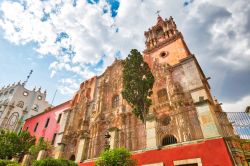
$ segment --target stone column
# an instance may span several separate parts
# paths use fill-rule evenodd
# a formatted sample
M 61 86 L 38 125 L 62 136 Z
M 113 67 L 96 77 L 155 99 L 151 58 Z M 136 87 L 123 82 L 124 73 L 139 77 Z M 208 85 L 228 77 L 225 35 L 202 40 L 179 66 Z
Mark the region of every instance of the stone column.
M 65 144 L 63 143 L 58 143 L 58 146 L 56 147 L 55 154 L 54 158 L 57 159 L 62 158 L 63 157 L 64 147 L 65 149 Z
M 39 151 L 38 155 L 37 160 L 41 160 L 46 158 L 46 151 L 44 150 L 40 150 L 42 151 Z
M 149 114 L 149 115 L 146 119 L 146 148 L 149 149 L 157 149 L 158 146 L 157 141 L 156 125 L 156 120 L 153 114 Z
M 76 158 L 75 162 L 76 160 L 76 162 L 80 162 L 86 159 L 87 154 L 88 150 L 87 152 L 87 147 L 89 143 L 89 138 L 87 134 L 85 134 L 81 136 L 77 151 Z
M 118 128 L 111 128 L 110 130 L 109 128 L 110 137 L 111 135 L 110 140 L 110 149 L 113 149 L 117 147 L 118 145 L 118 140 L 119 142 L 118 137 L 119 139 L 118 134 Z
M 21 166 L 29 166 L 32 160 L 32 156 L 30 154 L 26 154 L 23 159 Z
M 212 112 L 213 110 L 208 100 L 203 100 L 205 101 L 202 101 L 195 103 L 198 116 L 200 123 L 204 138 L 209 138 L 216 137 L 220 136 L 219 128 L 216 122 L 216 117 L 213 116 L 215 116 Z

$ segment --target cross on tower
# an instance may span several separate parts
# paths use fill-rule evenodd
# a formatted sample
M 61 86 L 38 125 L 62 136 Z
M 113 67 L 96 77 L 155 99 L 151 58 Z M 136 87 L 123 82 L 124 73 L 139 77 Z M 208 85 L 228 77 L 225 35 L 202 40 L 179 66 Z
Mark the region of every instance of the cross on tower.
M 25 86 L 28 81 L 33 72 L 33 71 L 32 69 L 24 82 L 24 84 Z
M 158 14 L 159 17 L 160 10 L 157 10 L 155 14 Z

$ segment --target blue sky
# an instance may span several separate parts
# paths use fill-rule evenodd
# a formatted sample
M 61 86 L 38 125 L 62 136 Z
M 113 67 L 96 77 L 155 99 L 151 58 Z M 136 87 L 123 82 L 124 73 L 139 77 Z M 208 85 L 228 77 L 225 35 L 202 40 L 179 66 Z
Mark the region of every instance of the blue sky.
M 250 70 L 249 66 L 250 58 L 250 6 L 247 0 L 223 0 L 219 1 L 213 0 L 168 0 L 159 0 L 155 1 L 145 0 L 119 0 L 22 0 L 0 0 L 0 58 L 2 63 L 0 69 L 0 86 L 19 81 L 24 80 L 31 69 L 35 70 L 27 85 L 29 89 L 40 86 L 48 92 L 48 101 L 51 102 L 54 92 L 58 89 L 54 104 L 58 104 L 71 98 L 81 82 L 95 75 L 101 74 L 107 66 L 111 64 L 115 58 L 125 58 L 131 48 L 136 48 L 143 52 L 144 46 L 144 31 L 155 24 L 157 16 L 154 12 L 161 9 L 161 16 L 165 18 L 173 16 L 190 49 L 196 56 L 207 76 L 213 77 L 210 81 L 213 95 L 223 102 L 223 108 L 227 111 L 243 111 L 246 106 L 250 104 L 250 77 L 248 77 Z

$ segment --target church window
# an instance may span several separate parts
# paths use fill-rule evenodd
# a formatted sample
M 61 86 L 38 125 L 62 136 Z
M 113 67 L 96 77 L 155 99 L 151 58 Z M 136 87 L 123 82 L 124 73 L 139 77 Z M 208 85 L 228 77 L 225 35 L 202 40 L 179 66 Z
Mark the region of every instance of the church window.
M 57 123 L 60 123 L 61 118 L 62 114 L 60 113 L 57 120 Z
M 199 96 L 199 101 L 204 101 L 204 96 Z
M 119 95 L 115 95 L 114 97 L 113 95 L 112 102 L 112 108 L 114 108 L 118 107 L 119 103 Z
M 168 91 L 164 88 L 162 89 L 157 92 L 158 98 L 158 102 L 161 103 L 167 101 L 168 97 L 167 92 Z
M 9 94 L 13 94 L 14 93 L 14 89 L 11 89 L 9 93 Z
M 5 97 L 8 93 L 8 92 L 7 90 L 4 94 Z
M 11 127 L 14 127 L 16 124 L 18 120 L 19 114 L 16 112 L 12 113 L 12 114 L 9 119 L 8 121 L 8 125 Z
M 24 104 L 24 102 L 23 101 L 19 101 L 17 105 L 17 107 L 23 108 Z
M 40 94 L 37 98 L 38 100 L 42 100 L 42 96 Z
M 167 57 L 168 53 L 169 52 L 161 52 L 160 55 L 161 58 L 163 58 Z
M 163 29 L 164 28 L 160 27 L 156 30 L 156 35 L 158 38 L 162 36 L 164 33 Z
M 167 135 L 163 138 L 162 142 L 162 146 L 173 144 L 177 143 L 177 139 L 172 135 Z
M 3 94 L 4 93 L 0 93 L 0 98 Z
M 164 117 L 162 121 L 162 124 L 166 126 L 167 125 L 169 125 L 171 121 L 171 117 L 167 115 L 167 116 Z
M 28 96 L 28 92 L 24 91 L 26 92 L 23 92 L 23 94 L 24 96 Z
M 32 110 L 36 111 L 36 113 L 39 109 L 39 106 L 36 104 L 34 104 Z
M 34 129 L 34 131 L 35 133 L 38 127 L 39 123 L 37 122 Z
M 50 120 L 50 119 L 49 117 L 46 121 L 45 128 L 47 128 Z
M 53 138 L 51 144 L 52 145 L 54 145 L 56 138 L 57 134 L 55 133 L 54 132 Z

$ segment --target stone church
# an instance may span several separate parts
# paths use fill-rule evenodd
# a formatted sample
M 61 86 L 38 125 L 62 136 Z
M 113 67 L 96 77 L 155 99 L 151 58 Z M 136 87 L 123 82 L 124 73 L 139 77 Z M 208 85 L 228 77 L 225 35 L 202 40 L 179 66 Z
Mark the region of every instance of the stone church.
M 196 58 L 190 51 L 185 42 L 182 34 L 178 29 L 172 17 L 164 20 L 162 17 L 158 16 L 156 24 L 145 32 L 145 49 L 143 52 L 144 60 L 148 63 L 155 78 L 155 82 L 153 88 L 153 93 L 151 97 L 153 103 L 150 108 L 149 114 L 144 124 L 131 113 L 131 108 L 121 94 L 123 86 L 122 74 L 123 68 L 122 60 L 115 60 L 112 65 L 108 67 L 102 75 L 94 77 L 82 83 L 79 88 L 72 101 L 72 110 L 68 112 L 68 117 L 65 122 L 66 128 L 61 142 L 55 152 L 56 158 L 62 157 L 74 160 L 78 162 L 90 160 L 99 156 L 107 145 L 111 148 L 120 147 L 124 147 L 134 152 L 157 149 L 167 146 L 172 146 L 184 144 L 196 140 L 202 140 L 230 136 L 235 136 L 232 128 L 225 115 L 224 120 L 227 125 L 222 126 L 215 113 L 222 111 L 219 103 L 211 95 L 208 79 L 203 72 Z M 107 133 L 111 138 L 106 138 Z

